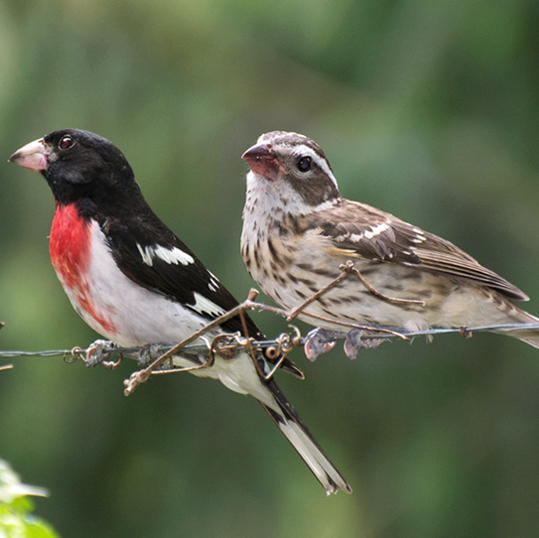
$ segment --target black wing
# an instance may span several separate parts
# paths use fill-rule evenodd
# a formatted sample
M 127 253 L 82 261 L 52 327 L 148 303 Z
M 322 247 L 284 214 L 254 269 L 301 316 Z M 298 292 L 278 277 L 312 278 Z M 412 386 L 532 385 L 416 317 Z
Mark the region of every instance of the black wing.
M 343 200 L 341 204 L 319 212 L 316 218 L 317 225 L 324 235 L 331 237 L 337 254 L 384 262 L 393 262 L 416 267 L 420 270 L 442 273 L 475 281 L 494 289 L 511 299 L 528 300 L 527 296 L 519 289 L 492 271 L 480 265 L 476 260 L 448 241 L 422 230 L 391 215 L 364 204 Z
M 180 303 L 210 321 L 237 306 L 238 302 L 231 294 L 180 239 L 152 213 L 145 213 L 128 222 L 125 218 L 105 218 L 100 223 L 101 228 L 106 237 L 116 263 L 120 270 L 130 279 L 143 287 Z M 230 333 L 239 332 L 245 334 L 240 317 L 236 316 L 222 323 L 223 330 Z M 249 336 L 261 340 L 265 338 L 251 318 L 245 314 L 246 325 Z M 304 378 L 303 374 L 290 359 L 286 358 L 281 365 L 284 370 L 299 378 Z
M 125 219 L 107 218 L 100 225 L 106 237 L 117 265 L 122 272 L 140 286 L 180 303 L 210 321 L 237 306 L 238 302 L 213 274 L 212 275 L 190 249 L 165 226 L 153 213 L 151 218 L 135 217 L 134 221 L 126 222 Z M 240 317 L 234 317 L 222 324 L 222 328 L 227 332 L 243 331 Z M 251 319 L 246 315 L 246 322 L 249 335 L 258 338 L 264 337 Z M 196 294 L 205 300 L 197 302 Z

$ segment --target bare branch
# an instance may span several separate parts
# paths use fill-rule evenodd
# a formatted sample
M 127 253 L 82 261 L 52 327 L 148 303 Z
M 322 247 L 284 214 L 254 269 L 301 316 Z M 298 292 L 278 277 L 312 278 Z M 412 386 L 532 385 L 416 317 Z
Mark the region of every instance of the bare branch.
M 420 300 L 410 299 L 404 299 L 391 297 L 384 294 L 380 292 L 370 285 L 364 278 L 359 271 L 349 259 L 346 264 L 340 265 L 340 269 L 348 273 L 355 274 L 366 288 L 374 295 L 379 298 L 385 301 L 393 303 L 402 304 L 416 304 L 421 306 L 425 306 L 425 302 Z

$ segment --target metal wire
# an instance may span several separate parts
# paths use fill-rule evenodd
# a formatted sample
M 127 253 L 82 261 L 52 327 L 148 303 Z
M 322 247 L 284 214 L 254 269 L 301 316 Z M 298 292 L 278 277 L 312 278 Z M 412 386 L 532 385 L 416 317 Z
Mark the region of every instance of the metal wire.
M 411 338 L 451 333 L 468 334 L 476 332 L 498 332 L 503 333 L 522 332 L 539 330 L 539 323 L 531 323 L 527 324 L 504 324 L 484 326 L 455 328 L 434 328 L 422 331 L 407 331 L 393 327 L 389 328 L 398 334 L 386 333 L 377 333 L 377 329 L 387 331 L 388 327 L 372 327 L 372 331 L 364 331 L 360 338 L 365 340 L 375 338 L 380 339 L 400 337 Z M 73 353 L 74 349 L 57 349 L 55 350 L 33 351 L 0 351 L 0 358 L 33 357 L 46 357 L 67 356 Z M 207 343 L 186 345 L 181 353 L 203 353 L 208 351 Z M 279 338 L 270 340 L 255 340 L 252 344 L 254 348 L 266 349 L 279 345 Z M 113 355 L 128 354 L 137 354 L 140 348 L 126 348 L 114 347 L 106 351 Z M 85 355 L 91 348 L 86 349 L 77 349 L 76 354 Z M 174 346 L 163 346 L 163 351 L 169 351 Z M 343 339 L 347 336 L 344 332 L 341 337 L 336 335 L 335 339 Z M 304 338 L 298 338 L 299 345 L 304 345 Z

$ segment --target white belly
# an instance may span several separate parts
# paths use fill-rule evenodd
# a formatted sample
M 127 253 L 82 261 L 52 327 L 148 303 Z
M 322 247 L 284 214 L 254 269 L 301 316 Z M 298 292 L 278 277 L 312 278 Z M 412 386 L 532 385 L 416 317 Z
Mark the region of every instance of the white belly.
M 90 265 L 86 272 L 87 277 L 82 280 L 80 288 L 69 288 L 62 282 L 65 290 L 74 308 L 89 325 L 102 335 L 122 346 L 141 346 L 149 343 L 176 344 L 206 324 L 205 320 L 194 312 L 185 309 L 179 304 L 136 284 L 120 271 L 104 241 L 104 236 L 95 220 L 90 226 L 92 250 Z

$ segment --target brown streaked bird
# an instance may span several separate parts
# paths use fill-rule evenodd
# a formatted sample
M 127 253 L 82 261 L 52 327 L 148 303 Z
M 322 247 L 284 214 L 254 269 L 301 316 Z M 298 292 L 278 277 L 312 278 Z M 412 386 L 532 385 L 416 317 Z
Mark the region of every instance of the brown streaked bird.
M 368 205 L 343 198 L 329 163 L 322 149 L 308 137 L 295 133 L 276 131 L 263 134 L 242 157 L 249 165 L 241 242 L 242 255 L 248 271 L 265 293 L 287 310 L 294 309 L 341 274 L 340 265 L 350 260 L 374 289 L 389 297 L 417 301 L 397 303 L 378 298 L 354 277 L 346 280 L 307 307 L 299 318 L 324 330 L 342 331 L 343 327 L 332 321 L 400 328 L 406 331 L 420 331 L 435 327 L 454 328 L 497 325 L 511 323 L 538 323 L 539 319 L 519 308 L 512 300 L 528 300 L 527 296 L 515 286 L 488 269 L 450 242 Z M 539 330 L 514 332 L 509 334 L 535 347 L 539 347 Z M 325 322 L 309 317 L 308 312 L 326 318 Z

